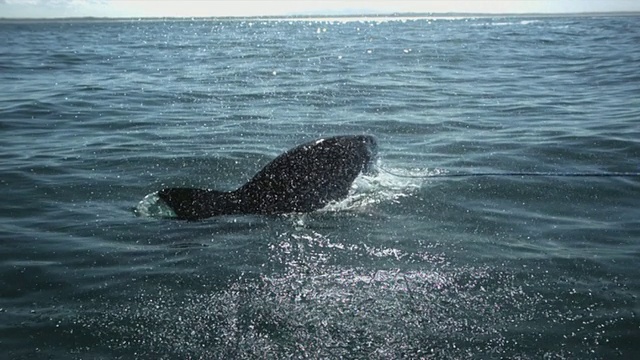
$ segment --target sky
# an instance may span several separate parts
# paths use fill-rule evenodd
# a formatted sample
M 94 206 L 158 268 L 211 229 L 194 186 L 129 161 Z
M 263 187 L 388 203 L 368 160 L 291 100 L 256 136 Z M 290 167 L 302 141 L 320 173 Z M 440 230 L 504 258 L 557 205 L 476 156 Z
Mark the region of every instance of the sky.
M 567 13 L 598 12 L 640 12 L 640 0 L 394 0 L 258 0 L 94 0 L 0 0 L 0 18 L 49 18 L 72 17 L 211 17 L 237 16 L 354 15 L 405 13 Z

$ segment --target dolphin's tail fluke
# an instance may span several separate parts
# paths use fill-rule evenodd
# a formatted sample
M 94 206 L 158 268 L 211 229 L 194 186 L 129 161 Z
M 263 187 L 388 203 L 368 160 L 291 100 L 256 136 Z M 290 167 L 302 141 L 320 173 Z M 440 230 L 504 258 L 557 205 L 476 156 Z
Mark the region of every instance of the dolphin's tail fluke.
M 166 188 L 158 191 L 158 197 L 168 205 L 174 212 L 177 218 L 187 220 L 197 220 L 215 216 L 223 207 L 228 206 L 230 193 L 206 189 L 188 188 Z

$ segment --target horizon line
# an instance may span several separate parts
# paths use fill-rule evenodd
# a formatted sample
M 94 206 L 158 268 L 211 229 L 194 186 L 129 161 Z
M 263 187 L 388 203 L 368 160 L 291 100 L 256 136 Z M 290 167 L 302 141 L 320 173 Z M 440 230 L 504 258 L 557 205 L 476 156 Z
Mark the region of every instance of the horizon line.
M 0 21 L 39 21 L 54 20 L 58 21 L 71 20 L 165 20 L 169 19 L 178 20 L 211 20 L 216 19 L 229 20 L 252 19 L 259 19 L 271 20 L 275 19 L 292 20 L 346 18 L 401 18 L 405 17 L 420 18 L 440 18 L 463 17 L 493 17 L 497 16 L 516 17 L 534 16 L 539 17 L 578 16 L 640 16 L 640 11 L 586 11 L 582 12 L 542 13 L 492 13 L 454 12 L 432 13 L 415 12 L 392 13 L 373 13 L 351 14 L 316 14 L 272 15 L 253 15 L 249 16 L 237 15 L 211 16 L 75 16 L 53 17 L 0 17 Z

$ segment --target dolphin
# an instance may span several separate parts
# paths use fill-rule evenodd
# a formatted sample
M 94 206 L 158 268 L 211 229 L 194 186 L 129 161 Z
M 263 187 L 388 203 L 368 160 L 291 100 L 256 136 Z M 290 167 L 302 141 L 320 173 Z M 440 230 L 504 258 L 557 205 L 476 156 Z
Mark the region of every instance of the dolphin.
M 178 219 L 189 220 L 198 220 L 221 215 L 306 213 L 320 209 L 332 201 L 338 201 L 346 198 L 353 182 L 360 173 L 372 173 L 377 154 L 377 144 L 375 138 L 369 135 L 346 135 L 318 139 L 298 146 L 280 155 L 261 169 L 250 181 L 233 191 L 221 191 L 182 187 L 161 189 L 157 194 L 160 199 L 172 209 Z

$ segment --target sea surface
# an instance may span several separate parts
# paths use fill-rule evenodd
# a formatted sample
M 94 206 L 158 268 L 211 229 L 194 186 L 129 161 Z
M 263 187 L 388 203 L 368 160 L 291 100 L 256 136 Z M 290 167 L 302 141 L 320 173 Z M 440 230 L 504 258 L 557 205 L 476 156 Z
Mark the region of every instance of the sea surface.
M 504 172 L 605 173 L 640 172 L 640 20 L 638 16 L 515 17 L 117 20 L 2 21 L 0 31 L 0 359 L 248 359 L 331 358 L 360 359 L 639 359 L 640 353 L 640 178 L 636 176 L 591 177 L 517 176 L 437 177 L 441 174 Z M 358 177 L 348 198 L 311 214 L 225 216 L 189 222 L 137 212 L 141 199 L 164 187 L 186 186 L 231 190 L 243 184 L 278 154 L 307 141 L 340 134 L 371 134 L 379 141 L 378 175 Z

